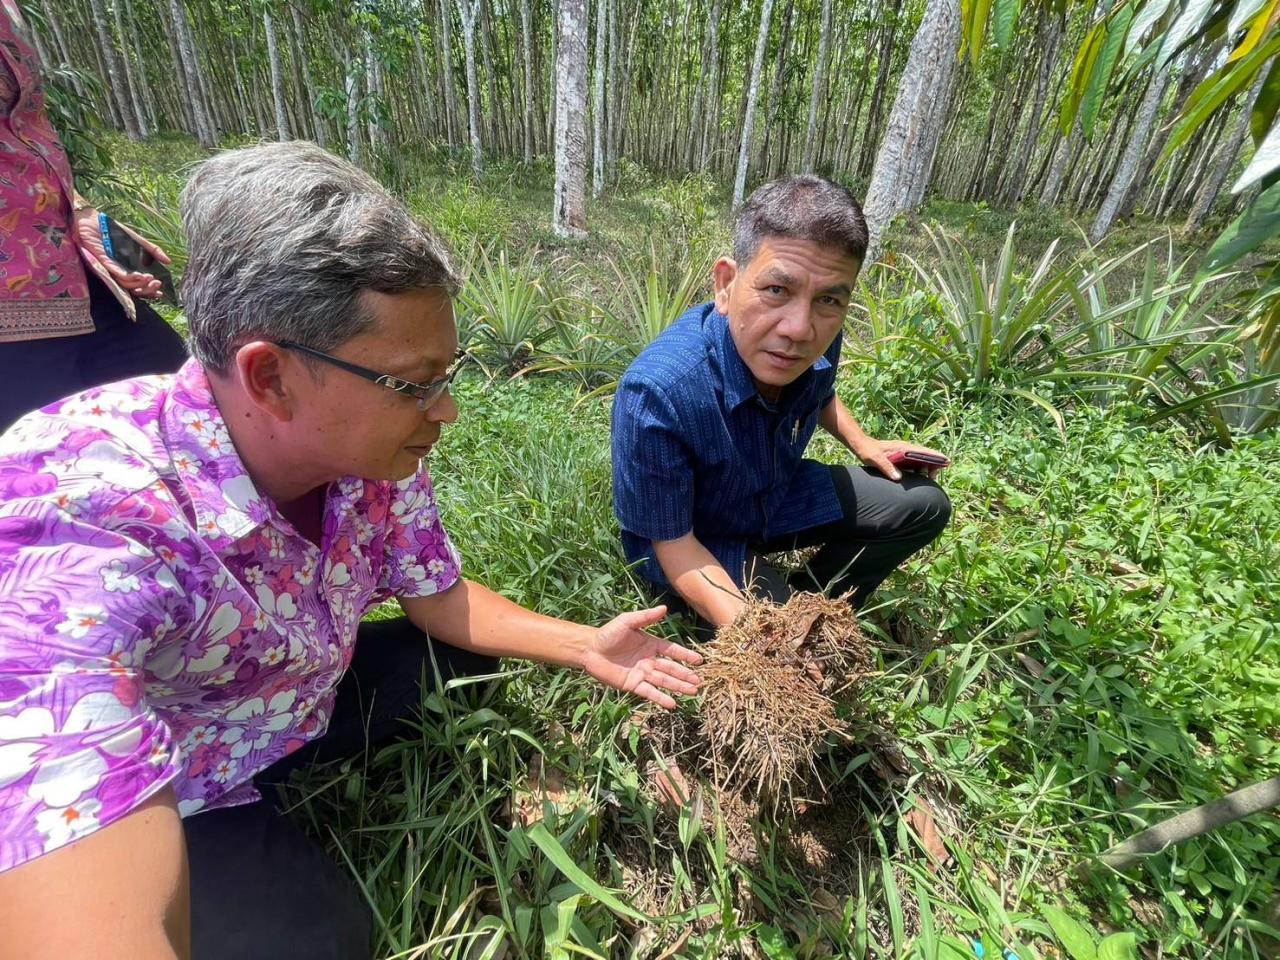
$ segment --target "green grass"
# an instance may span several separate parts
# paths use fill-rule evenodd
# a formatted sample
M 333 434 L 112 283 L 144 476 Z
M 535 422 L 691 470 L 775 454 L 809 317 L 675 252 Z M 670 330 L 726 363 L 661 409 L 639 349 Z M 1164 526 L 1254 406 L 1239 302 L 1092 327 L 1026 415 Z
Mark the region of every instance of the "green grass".
M 353 871 L 379 916 L 378 955 L 474 957 L 655 956 L 678 943 L 680 956 L 970 957 L 970 938 L 981 935 L 989 958 L 1008 945 L 1021 957 L 1133 956 L 1128 931 L 1147 957 L 1266 957 L 1264 909 L 1280 892 L 1280 818 L 1264 814 L 1151 858 L 1130 875 L 1076 879 L 1080 861 L 1167 815 L 1280 772 L 1280 541 L 1280 440 L 1268 433 L 1217 452 L 1177 422 L 1144 429 L 1121 403 L 1104 410 L 1063 397 L 1064 431 L 1040 408 L 1003 395 L 959 399 L 927 373 L 925 356 L 892 347 L 848 359 L 837 389 L 873 435 L 915 437 L 956 457 L 945 479 L 956 514 L 941 542 L 887 581 L 868 616 L 883 669 L 867 697 L 917 769 L 928 772 L 957 820 L 945 833 L 956 865 L 934 874 L 908 838 L 900 812 L 909 799 L 866 774 L 867 755 L 857 744 L 832 747 L 822 761 L 843 784 L 872 856 L 852 896 L 816 889 L 809 876 L 769 859 L 750 869 L 728 861 L 722 831 L 666 821 L 643 792 L 629 717 L 635 704 L 568 672 L 516 665 L 495 684 L 424 697 L 423 718 L 401 742 L 360 759 L 318 770 L 291 792 L 296 814 Z M 538 610 L 597 624 L 647 600 L 622 560 L 611 510 L 607 399 L 585 398 L 573 377 L 533 374 L 506 382 L 466 374 L 456 389 L 462 418 L 447 431 L 431 462 L 444 516 L 471 576 Z M 547 230 L 548 173 L 494 164 L 482 185 L 472 185 L 456 162 L 437 159 L 405 174 L 406 196 L 465 253 L 484 242 L 551 268 L 572 261 L 571 293 L 586 300 L 610 296 L 611 256 L 637 261 L 649 244 L 672 269 L 722 248 L 728 237 L 721 192 L 698 180 L 647 183 L 638 172 L 591 209 L 592 242 L 565 245 Z M 537 827 L 513 824 L 509 805 L 537 757 L 574 789 Z M 180 142 L 134 158 L 113 143 L 123 177 L 171 197 L 191 150 Z M 925 210 L 994 255 L 1007 231 L 1009 214 L 936 204 Z M 1019 217 L 1019 255 L 1029 259 L 1070 226 L 1054 211 Z M 632 898 L 621 867 L 639 850 L 669 885 Z M 896 249 L 928 257 L 911 222 L 899 226 Z M 834 460 L 836 445 L 823 439 L 812 452 Z

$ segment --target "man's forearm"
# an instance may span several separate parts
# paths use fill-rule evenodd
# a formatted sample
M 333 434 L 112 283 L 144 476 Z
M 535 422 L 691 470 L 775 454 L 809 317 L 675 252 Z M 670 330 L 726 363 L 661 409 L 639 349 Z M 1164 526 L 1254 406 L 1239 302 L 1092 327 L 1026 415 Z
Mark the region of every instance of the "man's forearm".
M 400 599 L 401 604 L 410 620 L 431 637 L 461 648 L 492 657 L 513 657 L 566 666 L 581 666 L 582 656 L 595 634 L 595 628 L 560 620 L 533 612 L 514 603 L 482 585 L 463 579 L 443 593 L 424 598 Z
M 820 426 L 856 454 L 858 446 L 869 438 L 837 395 L 820 411 L 818 421 Z
M 655 555 L 668 580 L 679 595 L 705 620 L 717 627 L 730 623 L 741 610 L 745 602 L 742 592 L 714 555 L 690 533 L 678 540 L 654 542 Z

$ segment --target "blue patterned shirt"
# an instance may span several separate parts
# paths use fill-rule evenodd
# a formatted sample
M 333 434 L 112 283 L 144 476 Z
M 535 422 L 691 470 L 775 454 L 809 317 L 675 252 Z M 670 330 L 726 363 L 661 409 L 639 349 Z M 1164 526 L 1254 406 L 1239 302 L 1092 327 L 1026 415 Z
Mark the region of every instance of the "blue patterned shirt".
M 663 587 L 669 584 L 653 553 L 652 542 L 678 538 L 692 531 L 740 586 L 743 582 L 748 545 L 837 520 L 843 515 L 827 466 L 801 457 L 816 427 L 819 414 L 832 400 L 842 338 L 838 337 L 812 368 L 783 390 L 779 403 L 771 404 L 761 396 L 731 337 L 726 317 L 709 303 L 691 308 L 649 345 L 630 367 L 620 382 L 613 405 L 612 440 L 614 508 L 620 522 L 625 555 L 645 578 Z

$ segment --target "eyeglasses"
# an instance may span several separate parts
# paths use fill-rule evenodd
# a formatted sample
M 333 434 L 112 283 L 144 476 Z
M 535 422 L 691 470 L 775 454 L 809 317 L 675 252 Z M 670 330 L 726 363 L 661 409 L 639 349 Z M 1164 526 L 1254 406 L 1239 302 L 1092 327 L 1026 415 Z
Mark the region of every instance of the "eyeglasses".
M 290 340 L 274 341 L 277 346 L 297 351 L 321 360 L 399 394 L 416 398 L 418 411 L 425 411 L 437 402 L 448 390 L 467 356 L 461 348 L 455 353 L 454 360 L 443 377 L 426 384 L 420 384 L 387 374 L 383 374 Z

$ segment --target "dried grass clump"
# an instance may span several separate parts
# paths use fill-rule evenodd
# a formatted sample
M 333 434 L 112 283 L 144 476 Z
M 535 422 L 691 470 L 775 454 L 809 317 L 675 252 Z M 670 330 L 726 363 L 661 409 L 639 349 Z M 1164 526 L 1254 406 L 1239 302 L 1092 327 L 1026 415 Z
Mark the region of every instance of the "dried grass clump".
M 654 751 L 691 773 L 696 771 L 708 778 L 722 802 L 732 797 L 772 806 L 792 794 L 797 784 L 808 784 L 816 756 L 829 735 L 841 733 L 834 696 L 840 691 L 852 700 L 857 681 L 872 671 L 866 638 L 849 603 L 810 593 L 797 593 L 784 605 L 752 598 L 734 622 L 719 630 L 714 640 L 703 646 L 702 684 L 697 717 L 651 713 L 644 720 Z

